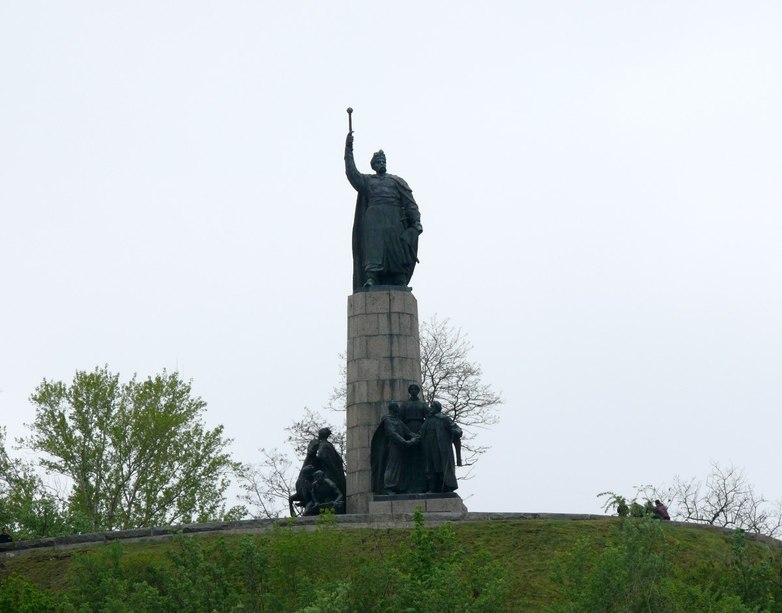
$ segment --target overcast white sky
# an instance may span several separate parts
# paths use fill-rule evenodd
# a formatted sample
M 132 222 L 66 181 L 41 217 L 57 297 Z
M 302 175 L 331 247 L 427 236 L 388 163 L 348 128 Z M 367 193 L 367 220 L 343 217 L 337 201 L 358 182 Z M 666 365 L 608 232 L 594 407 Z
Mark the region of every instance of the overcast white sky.
M 413 286 L 422 320 L 437 314 L 468 332 L 486 381 L 505 397 L 501 424 L 481 436 L 492 448 L 460 490 L 472 511 L 601 512 L 597 493 L 607 489 L 632 495 L 633 486 L 707 474 L 710 461 L 740 465 L 766 498 L 782 498 L 779 451 L 782 398 L 782 2 L 404 2 L 386 5 L 357 2 L 16 2 L 0 0 L 0 418 L 13 439 L 35 415 L 27 397 L 44 377 L 70 381 L 75 371 L 105 364 L 125 377 L 178 369 L 208 405 L 208 424 L 224 424 L 237 460 L 257 461 L 259 447 L 281 446 L 285 427 L 307 407 L 320 409 L 338 378 L 351 282 L 350 235 L 355 194 L 343 175 L 346 106 L 353 106 L 357 163 L 367 173 L 372 151 L 385 149 L 390 171 L 405 178 L 415 191 L 424 227 Z

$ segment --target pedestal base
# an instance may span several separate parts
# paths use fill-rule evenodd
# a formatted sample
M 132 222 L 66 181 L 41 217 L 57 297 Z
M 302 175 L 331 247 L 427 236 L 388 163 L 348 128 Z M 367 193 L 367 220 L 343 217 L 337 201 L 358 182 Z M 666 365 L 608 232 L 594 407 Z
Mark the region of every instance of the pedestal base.
M 399 515 L 412 514 L 419 507 L 423 513 L 435 513 L 443 512 L 466 513 L 467 509 L 459 495 L 455 493 L 445 493 L 441 494 L 415 494 L 381 495 L 375 494 L 369 502 L 369 514 Z
M 408 288 L 384 288 L 353 294 L 348 300 L 347 387 L 347 514 L 368 514 L 371 494 L 370 451 L 372 436 L 391 401 L 402 401 L 407 398 L 407 388 L 412 382 L 420 385 L 421 380 L 417 301 Z

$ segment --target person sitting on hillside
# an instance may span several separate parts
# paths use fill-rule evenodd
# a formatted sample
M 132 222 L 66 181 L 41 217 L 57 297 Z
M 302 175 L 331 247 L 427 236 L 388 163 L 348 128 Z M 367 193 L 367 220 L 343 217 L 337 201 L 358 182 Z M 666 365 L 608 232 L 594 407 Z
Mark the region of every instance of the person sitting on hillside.
M 659 500 L 655 500 L 655 505 L 652 511 L 652 515 L 656 518 L 664 520 L 671 520 L 667 507 Z
M 9 543 L 13 540 L 9 533 L 9 530 L 7 526 L 2 527 L 2 533 L 0 536 L 0 543 Z

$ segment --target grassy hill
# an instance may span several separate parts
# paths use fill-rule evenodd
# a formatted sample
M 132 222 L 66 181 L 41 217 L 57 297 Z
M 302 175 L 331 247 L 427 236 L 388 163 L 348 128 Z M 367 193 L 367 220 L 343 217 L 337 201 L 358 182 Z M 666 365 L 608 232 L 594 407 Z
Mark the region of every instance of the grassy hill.
M 146 611 L 353 611 L 782 611 L 782 557 L 778 547 L 720 531 L 650 520 L 593 519 L 588 521 L 540 520 L 477 521 L 427 529 L 420 517 L 412 528 L 342 530 L 327 518 L 312 532 L 280 527 L 267 534 L 180 536 L 173 539 L 100 545 L 56 551 L 36 550 L 0 559 L 0 610 L 5 611 Z

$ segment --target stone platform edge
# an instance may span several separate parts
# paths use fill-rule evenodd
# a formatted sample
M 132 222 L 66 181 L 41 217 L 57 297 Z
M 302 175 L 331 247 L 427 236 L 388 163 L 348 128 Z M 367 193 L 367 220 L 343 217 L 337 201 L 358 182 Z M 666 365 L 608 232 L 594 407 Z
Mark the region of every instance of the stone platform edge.
M 276 526 L 294 529 L 315 530 L 321 521 L 318 517 L 300 517 L 296 518 L 254 519 L 225 522 L 213 522 L 126 530 L 25 540 L 0 544 L 0 558 L 38 550 L 56 551 L 121 540 L 131 542 L 138 542 L 150 540 L 170 540 L 178 535 L 243 534 L 260 534 L 270 531 Z M 582 521 L 612 519 L 620 519 L 611 515 L 553 513 L 489 512 L 425 512 L 424 517 L 425 525 L 430 527 L 450 522 L 456 524 L 483 521 L 554 520 L 565 521 Z M 334 527 L 338 529 L 410 529 L 413 525 L 413 513 L 397 514 L 359 514 L 334 516 Z M 720 531 L 726 534 L 734 533 L 732 529 L 689 522 L 670 521 L 669 524 Z M 770 545 L 782 547 L 782 541 L 763 535 L 747 533 L 747 537 Z

